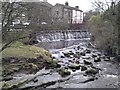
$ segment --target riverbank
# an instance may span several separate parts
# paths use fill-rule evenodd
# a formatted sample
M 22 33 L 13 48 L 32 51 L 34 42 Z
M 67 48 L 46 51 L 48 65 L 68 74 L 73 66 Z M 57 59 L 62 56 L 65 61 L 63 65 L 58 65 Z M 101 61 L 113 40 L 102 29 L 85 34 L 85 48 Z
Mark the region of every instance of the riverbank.
M 9 90 L 14 88 L 14 90 L 15 90 L 18 88 L 22 90 L 39 90 L 42 88 L 74 88 L 72 87 L 79 88 L 116 88 L 118 84 L 118 65 L 115 61 L 113 57 L 106 56 L 102 53 L 91 46 L 86 42 L 84 44 L 82 41 L 82 43 L 68 47 L 60 49 L 53 49 L 53 51 L 51 50 L 49 51 L 53 54 L 49 56 L 52 58 L 52 62 L 50 63 L 46 62 L 42 62 L 42 64 L 38 64 L 40 60 L 39 58 L 31 60 L 35 62 L 33 63 L 39 66 L 43 65 L 45 67 L 41 69 L 37 69 L 36 72 L 32 73 L 22 73 L 24 72 L 17 73 L 13 75 L 13 79 L 5 82 L 5 80 L 3 81 L 4 85 L 3 89 L 9 88 Z M 31 61 L 30 59 L 26 59 L 24 63 Z M 32 70 L 32 69 L 30 66 L 28 70 Z M 20 63 L 21 59 L 16 62 Z M 7 62 L 9 61 L 4 60 Z M 34 68 L 33 71 L 35 71 L 35 70 Z M 13 62 L 13 63 L 17 64 L 14 62 Z
M 48 51 L 42 48 L 38 47 L 35 45 L 24 45 L 24 44 L 20 42 L 17 42 L 15 43 L 9 47 L 5 49 L 2 53 L 2 74 L 3 88 L 8 89 L 8 88 L 12 88 L 11 84 L 12 85 L 9 81 L 12 81 L 15 75 L 20 74 L 35 74 L 40 70 L 44 68 L 52 68 L 56 65 L 57 67 L 56 63 L 53 63 L 52 56 Z

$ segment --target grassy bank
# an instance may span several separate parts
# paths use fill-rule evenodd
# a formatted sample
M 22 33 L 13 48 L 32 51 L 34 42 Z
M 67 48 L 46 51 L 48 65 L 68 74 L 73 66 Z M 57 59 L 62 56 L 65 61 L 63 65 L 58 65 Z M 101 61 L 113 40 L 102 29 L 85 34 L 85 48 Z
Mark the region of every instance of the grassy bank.
M 2 56 L 3 58 L 12 57 L 21 57 L 30 58 L 34 58 L 40 56 L 47 57 L 48 55 L 48 57 L 52 55 L 49 53 L 49 52 L 42 48 L 38 47 L 34 45 L 30 46 L 32 45 L 24 45 L 23 43 L 19 42 L 15 42 L 15 43 L 11 45 L 11 46 L 7 48 L 2 52 Z

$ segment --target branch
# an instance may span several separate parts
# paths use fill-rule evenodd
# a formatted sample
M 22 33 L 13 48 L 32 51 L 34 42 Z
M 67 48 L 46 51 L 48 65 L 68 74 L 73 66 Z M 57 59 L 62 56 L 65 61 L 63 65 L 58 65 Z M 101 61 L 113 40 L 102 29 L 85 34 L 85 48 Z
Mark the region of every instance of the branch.
M 0 49 L 0 53 L 5 49 L 11 45 L 13 43 L 21 39 L 23 39 L 28 37 L 30 36 L 25 36 L 23 37 L 22 37 L 12 40 L 7 43 Z

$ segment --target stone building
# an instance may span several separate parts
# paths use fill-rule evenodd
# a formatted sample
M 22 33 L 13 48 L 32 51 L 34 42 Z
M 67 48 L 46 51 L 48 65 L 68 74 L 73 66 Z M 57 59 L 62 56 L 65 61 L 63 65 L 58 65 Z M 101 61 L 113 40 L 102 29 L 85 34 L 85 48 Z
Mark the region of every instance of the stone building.
M 65 22 L 69 24 L 78 23 L 82 23 L 83 19 L 83 11 L 79 9 L 79 7 L 78 6 L 74 7 L 69 6 L 69 3 L 67 2 L 64 4 L 66 5 L 60 4 L 57 3 L 54 7 L 53 5 L 52 12 L 52 18 L 53 22 Z

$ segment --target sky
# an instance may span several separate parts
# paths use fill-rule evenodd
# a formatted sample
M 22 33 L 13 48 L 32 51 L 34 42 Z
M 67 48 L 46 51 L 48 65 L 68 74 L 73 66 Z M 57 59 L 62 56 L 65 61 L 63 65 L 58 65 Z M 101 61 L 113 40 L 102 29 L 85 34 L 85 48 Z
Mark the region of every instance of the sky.
M 74 6 L 79 6 L 79 10 L 80 9 L 85 12 L 90 10 L 91 8 L 92 10 L 92 3 L 91 3 L 93 0 L 48 0 L 46 1 L 53 5 L 57 4 L 55 3 L 65 4 L 66 1 L 68 1 L 69 5 L 69 6 L 76 7 Z

